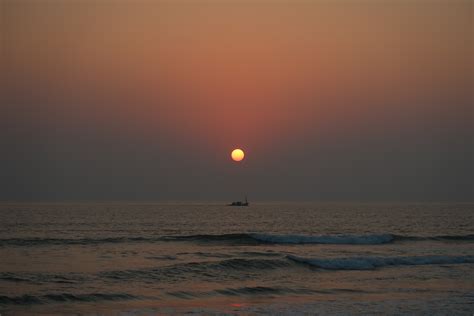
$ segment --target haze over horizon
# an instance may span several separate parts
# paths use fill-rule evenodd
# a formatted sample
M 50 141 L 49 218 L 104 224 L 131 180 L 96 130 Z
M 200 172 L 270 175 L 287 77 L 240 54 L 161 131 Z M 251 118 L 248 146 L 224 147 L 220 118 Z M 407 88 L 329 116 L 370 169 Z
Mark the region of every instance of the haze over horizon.
M 235 200 L 247 193 L 253 200 L 392 201 L 473 201 L 474 192 L 473 37 L 473 2 L 468 0 L 438 1 L 415 0 L 401 1 L 243 1 L 138 1 L 132 2 L 7 0 L 0 3 L 1 68 L 0 200 L 33 201 L 96 200 Z M 239 164 L 232 162 L 229 155 L 233 148 L 245 149 L 245 160 Z

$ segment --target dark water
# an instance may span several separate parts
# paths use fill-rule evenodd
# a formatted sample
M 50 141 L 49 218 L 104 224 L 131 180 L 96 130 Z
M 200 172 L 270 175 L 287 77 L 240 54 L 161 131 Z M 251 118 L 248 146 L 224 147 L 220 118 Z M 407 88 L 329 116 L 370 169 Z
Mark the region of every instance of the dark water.
M 4 204 L 0 206 L 0 311 L 1 315 L 32 314 L 77 314 L 132 315 L 197 313 L 210 314 L 436 314 L 472 315 L 474 311 L 474 204 L 289 204 L 278 203 L 258 204 L 245 208 L 226 207 L 219 204 L 118 204 Z

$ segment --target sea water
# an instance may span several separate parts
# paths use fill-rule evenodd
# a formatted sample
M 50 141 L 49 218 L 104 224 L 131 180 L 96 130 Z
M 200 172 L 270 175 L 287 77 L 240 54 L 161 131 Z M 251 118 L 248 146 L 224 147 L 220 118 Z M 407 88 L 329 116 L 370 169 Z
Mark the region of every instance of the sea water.
M 201 314 L 435 314 L 473 315 L 474 311 L 474 204 L 392 204 L 320 203 L 257 203 L 247 207 L 229 207 L 222 203 L 116 203 L 44 204 L 15 204 L 3 203 L 0 207 L 0 315 L 70 314 L 131 315 L 176 314 L 192 313 Z

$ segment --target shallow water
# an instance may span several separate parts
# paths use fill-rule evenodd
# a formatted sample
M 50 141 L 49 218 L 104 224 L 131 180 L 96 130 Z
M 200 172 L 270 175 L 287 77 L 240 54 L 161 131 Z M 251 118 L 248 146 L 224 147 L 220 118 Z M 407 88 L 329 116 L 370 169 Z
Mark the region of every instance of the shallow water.
M 184 204 L 174 203 L 163 204 L 91 203 L 87 204 L 4 204 L 0 206 L 0 311 L 1 315 L 18 314 L 103 314 L 206 313 L 236 313 L 255 314 L 264 313 L 303 314 L 309 313 L 334 314 L 473 314 L 474 307 L 474 204 L 343 204 L 265 203 L 240 208 L 223 206 L 219 203 Z

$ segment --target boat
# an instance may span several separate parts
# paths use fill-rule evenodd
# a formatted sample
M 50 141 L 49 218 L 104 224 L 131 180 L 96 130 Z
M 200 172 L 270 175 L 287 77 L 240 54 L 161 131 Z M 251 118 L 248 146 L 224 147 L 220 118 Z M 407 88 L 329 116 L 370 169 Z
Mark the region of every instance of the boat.
M 227 205 L 228 206 L 249 206 L 249 203 L 246 196 L 245 198 L 245 202 L 239 201 L 235 201 Z

